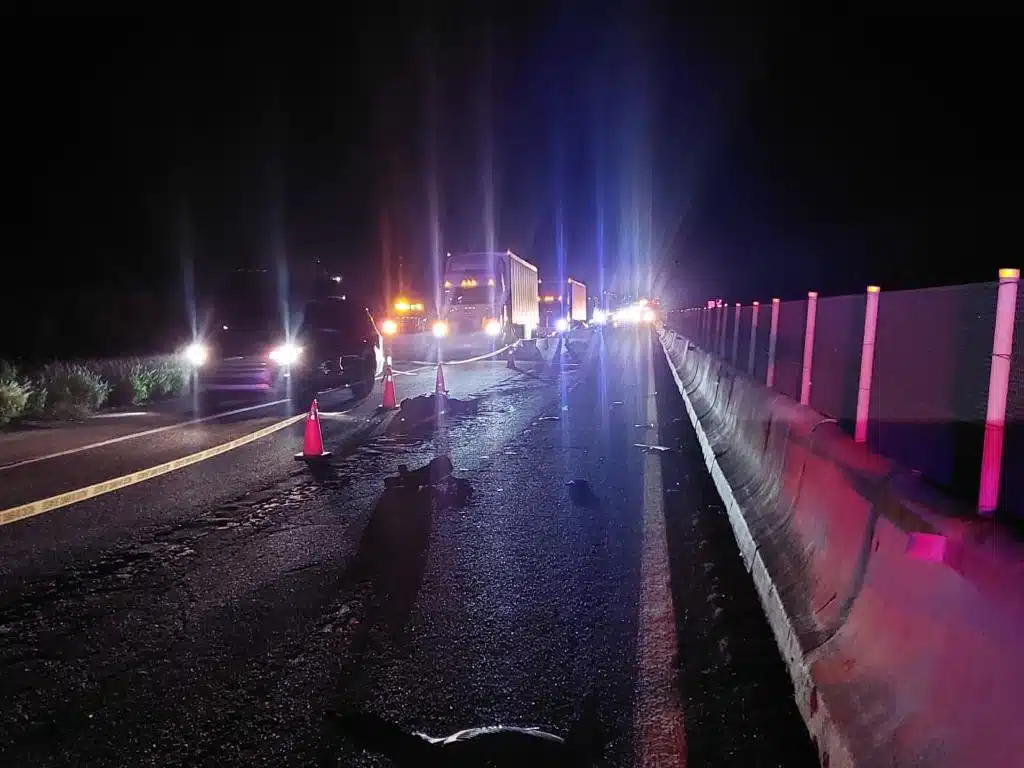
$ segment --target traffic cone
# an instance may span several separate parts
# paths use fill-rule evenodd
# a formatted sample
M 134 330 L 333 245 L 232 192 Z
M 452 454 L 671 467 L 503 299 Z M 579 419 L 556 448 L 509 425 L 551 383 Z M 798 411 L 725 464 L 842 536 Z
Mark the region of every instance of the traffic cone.
M 382 404 L 380 405 L 381 410 L 394 410 L 398 408 L 392 370 L 390 366 L 386 366 L 384 373 L 384 388 Z
M 440 395 L 447 395 L 447 391 L 442 366 L 440 362 L 437 364 L 435 387 L 435 394 Z
M 330 452 L 324 449 L 317 402 L 314 397 L 305 422 L 305 430 L 303 451 L 294 455 L 295 460 L 317 460 L 324 459 L 330 456 Z

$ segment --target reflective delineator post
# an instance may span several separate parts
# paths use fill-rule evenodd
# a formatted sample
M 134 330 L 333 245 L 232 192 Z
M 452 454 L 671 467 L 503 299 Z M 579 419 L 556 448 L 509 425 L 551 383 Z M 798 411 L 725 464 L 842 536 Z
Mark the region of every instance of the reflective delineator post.
M 725 342 L 727 330 L 728 320 L 727 312 L 728 308 L 726 303 L 719 301 L 718 306 L 719 320 L 718 337 L 716 340 L 716 353 L 720 358 L 724 357 L 725 349 Z
M 769 337 L 768 360 L 766 376 L 766 386 L 772 388 L 774 384 L 775 362 L 777 341 L 780 298 L 773 298 L 770 325 Z
M 738 348 L 741 313 L 741 303 L 736 303 L 735 308 L 735 316 L 733 333 L 732 354 L 732 363 L 735 367 L 738 363 Z
M 983 447 L 978 507 L 979 514 L 990 517 L 997 509 L 1001 480 L 1002 460 L 1005 431 L 1005 421 L 1018 290 L 1020 275 L 1019 269 L 1000 269 L 999 281 L 984 440 Z
M 809 405 L 810 397 L 814 339 L 817 300 L 818 294 L 812 291 L 808 293 L 808 302 L 806 318 L 800 401 L 801 405 Z
M 758 325 L 759 303 L 757 300 L 752 303 L 752 315 L 750 337 L 747 366 L 749 376 L 754 376 L 755 357 L 757 330 Z
M 879 286 L 867 286 L 864 329 L 856 411 L 855 432 L 854 437 L 856 443 L 865 443 L 867 438 L 870 406 L 874 353 L 880 290 Z

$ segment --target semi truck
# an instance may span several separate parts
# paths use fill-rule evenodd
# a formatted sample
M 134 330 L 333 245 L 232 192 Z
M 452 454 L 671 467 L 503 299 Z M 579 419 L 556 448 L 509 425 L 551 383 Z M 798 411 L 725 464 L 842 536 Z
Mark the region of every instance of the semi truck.
M 484 333 L 506 344 L 518 338 L 530 339 L 539 323 L 538 298 L 538 271 L 536 266 L 509 250 L 504 252 L 448 253 L 445 259 L 443 277 L 442 319 L 446 332 L 453 334 Z

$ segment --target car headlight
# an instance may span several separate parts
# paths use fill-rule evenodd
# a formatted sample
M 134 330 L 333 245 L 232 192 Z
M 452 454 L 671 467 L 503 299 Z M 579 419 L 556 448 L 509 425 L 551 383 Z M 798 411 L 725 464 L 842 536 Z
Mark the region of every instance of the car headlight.
M 555 328 L 558 332 L 562 333 L 568 330 L 568 321 L 564 318 L 559 318 L 556 322 Z
M 398 331 L 398 324 L 394 320 L 386 319 L 382 322 L 381 329 L 384 335 L 395 335 Z
M 491 319 L 487 322 L 485 326 L 485 332 L 489 335 L 493 337 L 498 336 L 501 332 L 501 324 L 496 320 Z
M 302 348 L 290 343 L 286 343 L 271 350 L 269 356 L 272 361 L 280 365 L 289 365 L 295 363 L 299 358 L 301 354 Z
M 595 324 L 600 325 L 605 323 L 607 319 L 607 316 L 605 312 L 599 309 L 595 309 L 593 312 L 592 321 Z
M 433 324 L 432 329 L 433 335 L 437 338 L 441 338 L 447 335 L 448 331 L 448 326 L 446 322 L 442 321 L 437 321 Z
M 646 309 L 643 313 L 643 321 L 647 323 L 652 323 L 654 320 L 654 314 L 652 310 Z
M 195 342 L 187 346 L 182 354 L 186 361 L 193 366 L 198 367 L 204 364 L 208 358 L 208 350 L 205 345 Z

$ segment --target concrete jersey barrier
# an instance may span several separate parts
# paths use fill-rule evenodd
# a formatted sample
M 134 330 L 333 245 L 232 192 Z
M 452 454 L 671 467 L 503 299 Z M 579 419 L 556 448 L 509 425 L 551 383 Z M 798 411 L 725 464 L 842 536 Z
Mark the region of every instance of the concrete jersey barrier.
M 669 329 L 658 328 L 661 343 L 700 440 L 707 465 L 725 502 L 736 538 L 793 679 L 796 699 L 824 766 L 1007 766 L 1024 764 L 1024 729 L 1017 723 L 1024 698 L 1024 574 L 1020 547 L 990 538 L 982 543 L 965 536 L 963 525 L 910 502 L 897 489 L 908 480 L 897 466 L 857 445 L 832 420 L 766 388 Z

